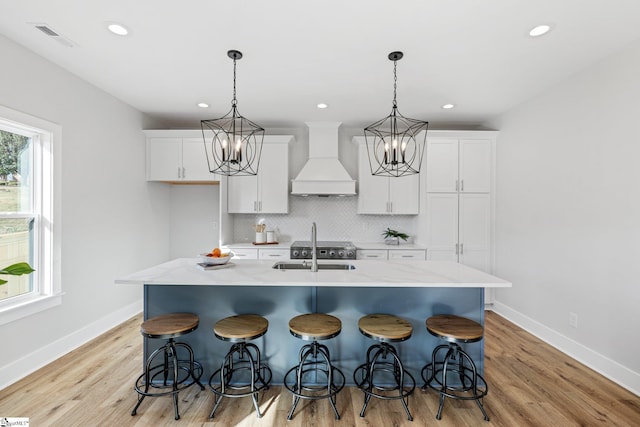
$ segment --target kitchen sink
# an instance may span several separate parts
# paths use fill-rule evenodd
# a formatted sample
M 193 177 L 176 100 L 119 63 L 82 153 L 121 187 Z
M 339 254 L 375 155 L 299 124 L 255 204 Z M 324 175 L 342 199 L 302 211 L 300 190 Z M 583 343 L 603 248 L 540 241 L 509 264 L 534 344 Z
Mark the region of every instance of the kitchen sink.
M 311 270 L 312 262 L 278 262 L 273 265 L 272 269 L 287 270 Z M 333 263 L 329 264 L 322 263 L 318 263 L 318 270 L 355 270 L 355 266 L 350 264 Z

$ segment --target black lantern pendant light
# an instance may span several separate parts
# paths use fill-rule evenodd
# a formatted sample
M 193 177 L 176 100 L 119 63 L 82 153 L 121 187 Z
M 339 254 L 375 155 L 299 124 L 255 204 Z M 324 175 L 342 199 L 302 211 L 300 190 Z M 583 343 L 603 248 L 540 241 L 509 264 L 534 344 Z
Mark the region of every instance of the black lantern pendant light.
M 428 122 L 407 118 L 401 115 L 398 110 L 396 98 L 397 80 L 396 67 L 397 63 L 404 55 L 399 50 L 388 54 L 388 59 L 394 62 L 394 81 L 393 104 L 390 115 L 368 126 L 364 130 L 367 149 L 372 175 L 377 175 L 395 177 L 419 173 L 425 146 Z
M 237 175 L 256 175 L 258 170 L 265 130 L 258 125 L 242 116 L 237 109 L 236 88 L 236 61 L 242 58 L 242 52 L 235 50 L 230 50 L 226 53 L 233 61 L 233 97 L 230 111 L 221 118 L 201 121 L 201 126 L 210 173 L 230 176 Z

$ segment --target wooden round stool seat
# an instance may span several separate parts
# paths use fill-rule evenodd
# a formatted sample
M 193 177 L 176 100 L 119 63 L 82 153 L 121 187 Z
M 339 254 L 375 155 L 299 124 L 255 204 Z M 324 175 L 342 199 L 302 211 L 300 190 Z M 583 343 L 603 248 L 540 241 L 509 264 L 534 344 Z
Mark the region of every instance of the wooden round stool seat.
M 397 342 L 406 340 L 410 338 L 412 334 L 412 326 L 408 321 L 396 316 L 385 314 L 370 314 L 359 319 L 358 326 L 361 333 L 368 337 L 379 341 L 388 342 Z
M 217 338 L 226 341 L 235 342 L 251 340 L 262 336 L 268 331 L 268 320 L 260 315 L 245 314 L 247 315 L 238 315 L 227 317 L 217 322 L 214 326 L 214 333 Z
M 436 315 L 429 317 L 426 321 L 426 328 L 432 335 L 450 342 L 460 342 L 469 343 L 481 340 L 483 336 L 483 326 L 472 320 L 462 317 L 454 315 Z
M 317 313 L 301 314 L 293 318 L 289 322 L 289 327 L 291 335 L 304 340 L 325 340 L 330 339 L 340 334 L 341 330 L 341 320 L 328 314 Z
M 149 338 L 163 339 L 174 338 L 194 331 L 199 326 L 199 316 L 189 313 L 169 313 L 171 314 L 160 315 L 149 319 L 142 323 L 140 330 L 141 334 Z

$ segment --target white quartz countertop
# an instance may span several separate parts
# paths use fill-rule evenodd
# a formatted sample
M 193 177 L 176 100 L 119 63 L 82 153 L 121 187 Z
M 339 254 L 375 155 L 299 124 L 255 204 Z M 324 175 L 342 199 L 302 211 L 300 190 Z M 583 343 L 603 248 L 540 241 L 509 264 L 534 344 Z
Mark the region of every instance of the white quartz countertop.
M 426 250 L 426 246 L 410 243 L 402 243 L 398 245 L 388 245 L 383 242 L 353 242 L 357 249 L 362 250 L 380 249 L 389 250 Z M 245 249 L 250 248 L 259 249 L 257 248 L 266 249 L 289 249 L 292 242 L 289 241 L 285 242 L 280 242 L 276 244 L 260 244 L 256 245 L 252 243 L 232 243 L 223 245 L 223 248 L 228 249 L 238 248 Z
M 233 260 L 227 268 L 203 271 L 197 267 L 198 258 L 180 258 L 119 278 L 114 282 L 121 284 L 232 286 L 308 286 L 331 287 L 480 287 L 494 288 L 501 287 L 511 287 L 511 283 L 502 279 L 458 263 L 446 261 L 411 261 L 393 260 L 381 262 L 380 260 L 353 260 L 340 262 L 354 265 L 356 270 L 321 270 L 317 272 L 306 270 L 277 270 L 272 268 L 274 261 L 244 260 Z M 321 260 L 318 264 L 327 263 L 335 264 L 339 262 Z

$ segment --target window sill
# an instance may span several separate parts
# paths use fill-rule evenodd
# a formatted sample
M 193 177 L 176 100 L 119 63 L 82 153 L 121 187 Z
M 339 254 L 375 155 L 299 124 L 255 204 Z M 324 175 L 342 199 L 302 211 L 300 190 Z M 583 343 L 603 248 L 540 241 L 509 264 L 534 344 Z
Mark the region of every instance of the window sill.
M 62 293 L 56 295 L 42 296 L 27 299 L 20 303 L 1 309 L 0 310 L 0 326 L 34 314 L 54 307 L 62 304 Z

